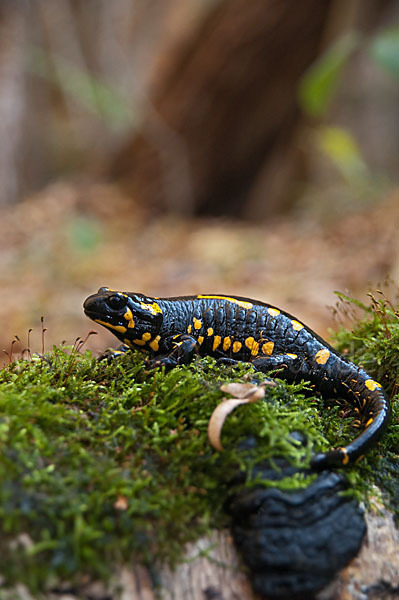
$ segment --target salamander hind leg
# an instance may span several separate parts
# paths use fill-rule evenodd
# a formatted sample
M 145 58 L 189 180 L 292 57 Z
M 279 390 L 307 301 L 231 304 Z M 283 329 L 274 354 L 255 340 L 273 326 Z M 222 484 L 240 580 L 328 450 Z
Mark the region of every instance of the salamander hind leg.
M 265 373 L 269 373 L 273 371 L 276 377 L 287 378 L 288 372 L 291 372 L 294 365 L 298 358 L 296 354 L 283 354 L 267 357 L 260 357 L 254 358 L 251 362 L 255 369 Z

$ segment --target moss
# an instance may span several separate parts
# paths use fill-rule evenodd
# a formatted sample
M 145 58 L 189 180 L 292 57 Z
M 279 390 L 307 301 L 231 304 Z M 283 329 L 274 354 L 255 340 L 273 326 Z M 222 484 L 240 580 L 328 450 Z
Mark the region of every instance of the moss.
M 382 383 L 392 403 L 392 416 L 390 426 L 375 450 L 350 471 L 350 478 L 354 489 L 358 491 L 359 498 L 370 497 L 377 492 L 373 485 L 378 486 L 384 502 L 394 513 L 395 517 L 399 521 L 399 297 L 390 300 L 384 291 L 378 290 L 369 294 L 369 302 L 366 304 L 342 294 L 338 294 L 340 301 L 337 308 L 338 312 L 346 316 L 350 316 L 354 324 L 352 331 L 342 327 L 336 332 L 332 332 L 335 345 L 339 351 L 364 368 L 373 378 Z
M 14 362 L 0 372 L 0 469 L 1 573 L 7 585 L 22 580 L 33 590 L 40 590 L 47 581 L 63 579 L 79 584 L 84 575 L 106 578 L 115 563 L 131 560 L 154 564 L 155 560 L 178 561 L 185 543 L 205 533 L 211 528 L 229 525 L 222 505 L 235 488 L 230 481 L 242 470 L 247 474 L 247 486 L 260 482 L 251 478 L 252 467 L 259 461 L 282 454 L 298 466 L 316 451 L 324 450 L 355 435 L 349 419 L 340 419 L 341 406 L 324 404 L 310 393 L 305 384 L 266 386 L 266 401 L 240 407 L 228 418 L 223 431 L 224 453 L 213 452 L 207 439 L 207 424 L 212 411 L 223 396 L 219 386 L 227 381 L 265 380 L 265 376 L 244 365 L 234 368 L 217 366 L 212 358 L 197 359 L 190 365 L 170 371 L 147 371 L 143 354 L 131 353 L 109 365 L 98 361 L 88 352 L 81 354 L 68 348 L 55 348 L 47 356 Z M 375 481 L 381 486 L 388 502 L 398 495 L 397 452 L 399 436 L 396 406 L 393 423 L 379 447 L 348 472 L 357 494 L 365 497 Z M 387 317 L 373 312 L 352 332 L 341 330 L 337 335 L 337 345 L 345 352 L 356 337 L 355 360 L 360 361 L 370 355 L 369 371 L 375 378 L 386 363 L 377 357 L 371 362 L 372 347 L 382 351 L 390 365 L 397 364 L 398 317 L 393 313 L 389 327 L 397 349 L 380 343 Z M 299 474 L 278 484 L 287 488 L 306 485 L 309 481 Z M 240 442 L 250 436 L 257 438 L 256 448 L 240 449 Z M 307 435 L 307 444 L 303 447 L 290 436 L 294 430 Z M 394 388 L 393 373 L 390 369 L 382 378 L 390 390 Z M 368 347 L 369 335 L 377 341 Z M 264 486 L 277 483 L 261 481 Z

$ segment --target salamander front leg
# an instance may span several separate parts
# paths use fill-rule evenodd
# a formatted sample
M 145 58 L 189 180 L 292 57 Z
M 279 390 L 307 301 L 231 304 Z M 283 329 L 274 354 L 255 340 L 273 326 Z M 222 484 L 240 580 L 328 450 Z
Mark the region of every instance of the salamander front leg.
M 242 361 L 239 361 L 232 358 L 226 357 L 221 357 L 216 360 L 217 365 L 225 365 L 234 366 L 240 364 L 242 364 Z
M 148 361 L 150 368 L 154 368 L 163 366 L 167 369 L 171 369 L 181 364 L 188 364 L 192 359 L 198 348 L 197 340 L 188 334 L 178 334 L 173 336 L 170 336 L 163 340 L 163 346 L 166 352 Z

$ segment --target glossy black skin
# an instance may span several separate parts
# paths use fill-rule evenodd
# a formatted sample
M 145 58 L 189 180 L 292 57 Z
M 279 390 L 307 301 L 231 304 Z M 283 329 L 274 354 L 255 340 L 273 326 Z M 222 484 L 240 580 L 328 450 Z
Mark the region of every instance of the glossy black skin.
M 390 415 L 390 404 L 380 385 L 372 380 L 365 371 L 346 360 L 309 328 L 300 323 L 291 315 L 264 303 L 246 298 L 225 296 L 220 294 L 166 298 L 153 298 L 137 293 L 119 292 L 102 287 L 97 293 L 88 297 L 84 304 L 85 314 L 106 327 L 123 342 L 122 352 L 134 347 L 149 352 L 152 356 L 151 365 L 170 368 L 190 362 L 195 354 L 210 355 L 224 362 L 250 361 L 257 370 L 268 372 L 292 382 L 304 379 L 310 381 L 323 396 L 344 398 L 354 406 L 365 426 L 363 432 L 347 446 L 316 455 L 312 461 L 312 467 L 318 470 L 334 466 L 341 466 L 352 462 L 363 455 L 378 439 L 386 426 Z

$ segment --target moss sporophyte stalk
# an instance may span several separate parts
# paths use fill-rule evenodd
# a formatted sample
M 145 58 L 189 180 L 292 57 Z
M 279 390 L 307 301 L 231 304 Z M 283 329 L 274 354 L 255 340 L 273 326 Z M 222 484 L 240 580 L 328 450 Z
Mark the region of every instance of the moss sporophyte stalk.
M 23 581 L 32 589 L 40 589 L 49 579 L 79 582 L 84 575 L 107 578 L 116 564 L 135 561 L 143 564 L 166 561 L 172 564 L 182 558 L 185 542 L 195 539 L 212 529 L 230 525 L 223 507 L 229 495 L 242 486 L 281 486 L 287 489 L 308 485 L 310 478 L 298 473 L 279 482 L 252 477 L 256 463 L 282 455 L 297 466 L 307 464 L 315 451 L 323 451 L 353 437 L 356 427 L 348 406 L 323 402 L 305 381 L 293 385 L 277 380 L 277 386 L 265 386 L 265 400 L 238 407 L 228 418 L 222 430 L 223 452 L 215 452 L 208 442 L 207 427 L 212 412 L 226 394 L 219 388 L 229 382 L 262 383 L 267 377 L 243 363 L 236 367 L 218 366 L 213 358 L 195 358 L 191 364 L 167 371 L 146 369 L 145 356 L 135 350 L 110 363 L 99 361 L 88 351 L 81 354 L 66 347 L 54 347 L 51 353 L 11 363 L 0 371 L 0 469 L 1 575 L 6 586 Z M 399 515 L 399 484 L 398 459 L 399 437 L 398 412 L 399 322 L 394 308 L 381 300 L 377 306 L 371 301 L 351 332 L 342 328 L 335 336 L 337 348 L 365 367 L 392 394 L 393 412 L 391 424 L 379 444 L 360 462 L 347 470 L 354 494 L 366 501 L 379 485 L 382 500 Z M 300 433 L 307 443 L 301 444 L 293 432 Z M 237 473 L 245 473 L 245 481 L 238 483 Z M 242 444 L 251 437 L 256 444 Z

